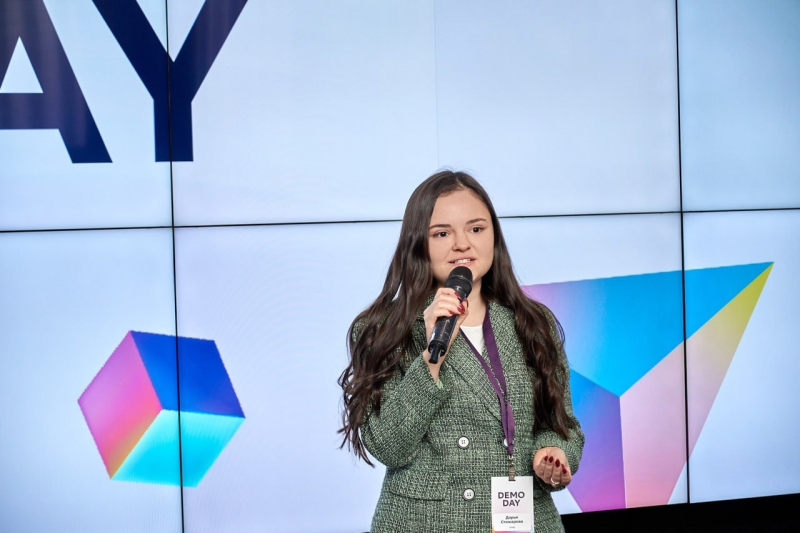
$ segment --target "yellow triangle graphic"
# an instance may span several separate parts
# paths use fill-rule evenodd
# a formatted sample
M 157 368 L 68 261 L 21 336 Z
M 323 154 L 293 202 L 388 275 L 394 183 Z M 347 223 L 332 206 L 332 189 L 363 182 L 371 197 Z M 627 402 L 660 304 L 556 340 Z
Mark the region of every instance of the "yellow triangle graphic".
M 689 453 L 691 454 L 702 430 L 738 346 L 770 273 L 773 265 L 771 265 L 748 285 L 693 335 L 687 341 L 687 381 L 689 444 Z

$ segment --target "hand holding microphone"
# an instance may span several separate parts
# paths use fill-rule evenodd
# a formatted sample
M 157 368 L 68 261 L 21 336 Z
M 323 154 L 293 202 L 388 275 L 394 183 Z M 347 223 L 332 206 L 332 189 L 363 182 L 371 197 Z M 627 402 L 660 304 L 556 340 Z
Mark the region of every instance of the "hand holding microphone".
M 450 345 L 455 328 L 459 318 L 460 314 L 450 314 L 446 316 L 438 316 L 429 338 L 428 349 L 430 355 L 429 363 L 434 364 L 438 363 L 439 358 L 446 352 Z M 453 290 L 461 306 L 466 304 L 463 303 L 469 295 L 472 289 L 472 273 L 470 269 L 460 265 L 452 270 L 445 283 L 445 288 Z M 430 307 L 434 307 L 433 303 Z

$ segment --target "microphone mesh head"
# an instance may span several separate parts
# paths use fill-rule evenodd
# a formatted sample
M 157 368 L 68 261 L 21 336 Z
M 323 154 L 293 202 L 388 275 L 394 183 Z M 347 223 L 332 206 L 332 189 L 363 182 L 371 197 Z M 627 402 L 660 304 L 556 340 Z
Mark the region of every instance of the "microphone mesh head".
M 445 283 L 445 287 L 453 289 L 460 288 L 464 291 L 465 295 L 468 296 L 472 289 L 472 281 L 473 277 L 470 269 L 464 266 L 458 266 L 451 271 Z

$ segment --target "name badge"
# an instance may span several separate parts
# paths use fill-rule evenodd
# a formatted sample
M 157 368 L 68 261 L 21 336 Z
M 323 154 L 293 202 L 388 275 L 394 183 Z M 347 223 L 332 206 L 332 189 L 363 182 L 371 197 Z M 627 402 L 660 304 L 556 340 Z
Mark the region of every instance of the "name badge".
M 492 511 L 492 533 L 526 532 L 532 533 L 534 529 L 533 476 L 516 476 L 514 481 L 510 481 L 508 476 L 491 477 Z

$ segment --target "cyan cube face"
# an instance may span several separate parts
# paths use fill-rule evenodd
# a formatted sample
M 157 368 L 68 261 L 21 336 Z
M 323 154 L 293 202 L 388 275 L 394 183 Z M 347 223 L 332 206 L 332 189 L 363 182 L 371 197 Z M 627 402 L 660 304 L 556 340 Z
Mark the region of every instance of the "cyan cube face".
M 124 338 L 78 400 L 80 406 L 110 477 L 118 480 L 181 485 L 181 458 L 183 486 L 197 486 L 244 420 L 243 412 L 214 341 L 131 331 Z

